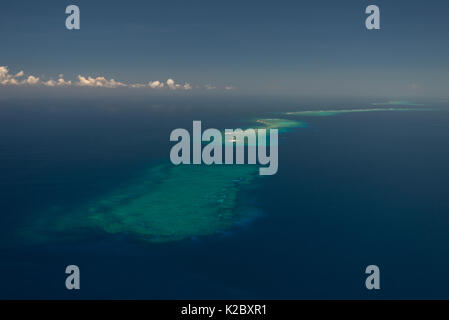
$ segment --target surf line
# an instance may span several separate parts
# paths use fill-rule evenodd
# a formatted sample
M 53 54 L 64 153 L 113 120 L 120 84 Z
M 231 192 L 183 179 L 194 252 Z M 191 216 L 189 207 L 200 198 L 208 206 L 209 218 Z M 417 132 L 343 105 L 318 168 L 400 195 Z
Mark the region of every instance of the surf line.
M 269 154 L 267 154 L 267 129 L 225 129 L 224 134 L 224 145 L 222 132 L 218 129 L 210 128 L 202 132 L 201 121 L 193 121 L 192 136 L 192 150 L 191 147 L 191 136 L 188 130 L 182 128 L 174 129 L 170 135 L 170 141 L 177 142 L 171 149 L 170 154 L 170 160 L 174 165 L 185 164 L 190 164 L 223 165 L 223 145 L 224 147 L 224 164 L 229 165 L 234 164 L 234 144 L 236 149 L 235 158 L 235 164 L 245 164 L 245 144 L 247 147 L 247 164 L 259 164 L 266 167 L 259 168 L 259 175 L 273 175 L 277 173 L 278 169 L 278 129 L 269 129 Z M 202 142 L 208 142 L 204 147 Z

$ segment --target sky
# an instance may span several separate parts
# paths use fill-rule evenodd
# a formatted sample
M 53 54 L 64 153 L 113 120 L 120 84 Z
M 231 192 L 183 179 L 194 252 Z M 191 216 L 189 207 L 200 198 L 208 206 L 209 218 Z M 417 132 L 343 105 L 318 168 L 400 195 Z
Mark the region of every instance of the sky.
M 7 85 L 0 85 L 0 94 L 12 90 L 28 90 L 31 86 L 61 88 L 88 86 L 103 86 L 112 89 L 177 91 L 237 92 L 244 94 L 326 95 L 425 97 L 447 99 L 449 95 L 449 2 L 445 0 L 409 0 L 381 1 L 345 0 L 271 1 L 259 0 L 195 1 L 175 0 L 81 1 L 69 0 L 42 1 L 2 0 L 0 4 L 0 67 L 0 80 L 10 79 Z M 365 25 L 365 8 L 371 4 L 379 5 L 381 30 L 366 30 Z M 79 6 L 81 13 L 81 30 L 67 30 L 65 8 L 72 4 Z M 11 84 L 11 80 L 16 78 L 20 85 Z

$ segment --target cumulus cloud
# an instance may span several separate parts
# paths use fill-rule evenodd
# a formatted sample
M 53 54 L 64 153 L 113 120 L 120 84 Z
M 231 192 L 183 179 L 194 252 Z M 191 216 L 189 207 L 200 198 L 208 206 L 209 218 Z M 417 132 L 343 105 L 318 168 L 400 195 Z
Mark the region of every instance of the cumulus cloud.
M 57 79 L 59 80 L 55 80 L 51 79 L 47 81 L 42 83 L 44 85 L 49 87 L 53 87 L 68 86 L 72 85 L 72 81 L 66 81 L 62 78 Z
M 40 80 L 40 78 L 39 77 L 35 77 L 31 75 L 29 76 L 24 80 L 26 84 L 32 85 L 36 85 L 39 84 Z
M 0 84 L 3 85 L 19 85 L 21 82 L 18 78 L 22 77 L 24 75 L 23 71 L 21 71 L 15 75 L 10 74 L 7 66 L 0 66 Z
M 180 85 L 176 85 L 173 79 L 169 78 L 166 82 L 167 86 L 171 89 L 173 90 L 177 89 L 178 88 L 176 87 Z
M 0 66 L 0 77 L 4 77 L 6 73 L 7 75 L 9 72 L 7 67 L 5 66 Z
M 159 89 L 164 88 L 164 83 L 157 80 L 155 81 L 150 81 L 148 84 L 149 87 L 153 89 Z
M 186 81 L 184 84 L 176 83 L 174 79 L 170 78 L 164 82 L 159 80 L 151 81 L 146 84 L 142 83 L 127 84 L 117 81 L 113 78 L 109 79 L 103 76 L 99 76 L 95 77 L 79 75 L 77 77 L 77 81 L 65 80 L 63 74 L 59 74 L 57 79 L 51 78 L 48 80 L 44 80 L 37 76 L 27 74 L 22 70 L 15 74 L 11 74 L 7 66 L 0 66 L 0 85 L 6 86 L 10 85 L 15 86 L 23 85 L 28 86 L 35 86 L 58 87 L 69 86 L 88 87 L 111 88 L 127 87 L 130 88 L 141 88 L 162 89 L 166 87 L 170 90 L 192 90 L 192 85 Z M 210 84 L 204 86 L 196 85 L 195 88 L 211 90 L 216 89 L 216 87 Z M 224 90 L 233 90 L 233 86 L 227 86 Z
M 94 87 L 115 88 L 120 87 L 124 87 L 128 86 L 124 84 L 113 79 L 108 80 L 104 77 L 100 76 L 95 78 L 90 77 L 90 76 L 87 78 L 83 76 L 79 75 L 78 76 L 78 82 L 75 84 L 79 86 Z
M 0 85 L 11 85 L 15 86 L 22 85 L 27 85 L 31 86 L 42 85 L 52 87 L 59 86 L 72 85 L 71 81 L 66 81 L 63 79 L 63 75 L 59 75 L 58 81 L 51 79 L 47 81 L 43 81 L 38 77 L 31 75 L 25 76 L 24 71 L 20 71 L 14 75 L 9 73 L 8 67 L 4 66 L 0 66 Z
M 184 85 L 178 84 L 180 83 L 175 83 L 175 81 L 171 78 L 169 78 L 166 82 L 168 88 L 172 90 L 182 89 L 187 90 L 191 90 L 192 88 L 192 87 L 189 83 L 185 82 Z
M 44 85 L 49 87 L 53 87 L 68 86 L 72 85 L 72 81 L 65 81 L 62 74 L 60 74 L 58 79 L 56 80 L 51 79 L 41 83 Z

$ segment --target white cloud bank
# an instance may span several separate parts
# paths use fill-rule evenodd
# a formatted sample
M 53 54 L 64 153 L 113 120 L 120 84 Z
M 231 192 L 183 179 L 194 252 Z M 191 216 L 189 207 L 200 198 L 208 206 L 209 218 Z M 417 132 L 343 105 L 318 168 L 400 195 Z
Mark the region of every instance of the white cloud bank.
M 86 77 L 81 75 L 77 75 L 77 81 L 74 82 L 65 80 L 61 73 L 56 80 L 52 79 L 45 81 L 33 75 L 26 75 L 24 71 L 20 71 L 15 74 L 11 74 L 7 66 L 0 66 L 0 86 L 35 86 L 58 87 L 71 86 L 105 88 L 117 88 L 121 87 L 136 88 L 141 88 L 162 89 L 166 87 L 170 90 L 192 90 L 192 86 L 187 82 L 183 84 L 177 83 L 171 78 L 170 78 L 164 82 L 159 80 L 151 81 L 146 84 L 137 83 L 133 84 L 127 84 L 114 80 L 113 78 L 109 79 L 103 76 L 92 77 L 90 76 Z M 204 87 L 208 90 L 215 89 L 216 87 L 209 84 Z M 226 91 L 235 89 L 231 86 L 227 86 L 224 88 Z
M 65 86 L 73 85 L 71 81 L 65 81 L 62 74 L 55 80 L 51 79 L 47 81 L 43 81 L 38 77 L 31 75 L 26 76 L 24 72 L 25 71 L 21 71 L 16 74 L 10 74 L 8 67 L 4 66 L 0 66 L 0 85 L 11 85 L 15 86 L 26 85 L 33 86 L 38 85 L 42 85 L 50 87 Z
M 120 82 L 118 82 L 113 79 L 108 80 L 104 77 L 98 77 L 94 78 L 90 77 L 87 78 L 83 76 L 79 75 L 78 76 L 78 82 L 74 85 L 89 87 L 98 87 L 111 88 L 124 87 L 128 86 Z

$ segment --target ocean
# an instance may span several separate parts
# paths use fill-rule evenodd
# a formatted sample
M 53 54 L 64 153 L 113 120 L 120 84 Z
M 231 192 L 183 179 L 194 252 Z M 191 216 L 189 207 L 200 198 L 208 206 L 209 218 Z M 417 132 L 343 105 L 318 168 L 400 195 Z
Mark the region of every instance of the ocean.
M 3 99 L 0 103 L 0 299 L 370 299 L 449 298 L 449 231 L 449 107 L 443 103 L 421 102 L 419 106 L 406 102 L 375 105 L 373 100 L 344 99 L 336 100 L 233 97 L 159 97 L 124 98 L 28 99 Z M 279 135 L 279 170 L 275 176 L 253 177 L 251 170 L 213 173 L 173 167 L 169 162 L 170 132 L 177 127 L 191 130 L 193 120 L 201 120 L 204 128 L 227 128 L 250 127 L 256 119 L 287 119 L 307 123 Z M 70 291 L 65 288 L 65 267 L 72 264 L 79 266 L 81 273 L 81 290 Z M 365 267 L 379 265 L 381 290 L 365 289 Z M 205 194 L 216 187 L 223 199 L 219 202 L 209 201 Z M 294 113 L 304 111 L 347 110 L 317 115 Z M 385 111 L 358 112 L 369 108 L 391 108 Z M 225 218 L 214 219 L 218 213 Z

